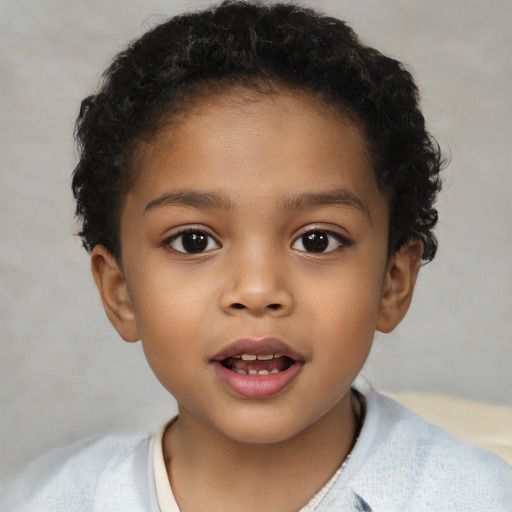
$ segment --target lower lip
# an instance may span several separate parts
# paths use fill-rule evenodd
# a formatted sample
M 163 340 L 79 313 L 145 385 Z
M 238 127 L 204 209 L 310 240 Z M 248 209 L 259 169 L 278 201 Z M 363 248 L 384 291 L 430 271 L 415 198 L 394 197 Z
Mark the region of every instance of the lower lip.
M 212 364 L 220 379 L 233 391 L 239 395 L 249 398 L 266 398 L 271 397 L 280 393 L 293 381 L 300 371 L 302 367 L 301 363 L 295 362 L 291 367 L 276 374 L 262 375 L 242 375 L 226 368 L 220 362 L 214 361 Z

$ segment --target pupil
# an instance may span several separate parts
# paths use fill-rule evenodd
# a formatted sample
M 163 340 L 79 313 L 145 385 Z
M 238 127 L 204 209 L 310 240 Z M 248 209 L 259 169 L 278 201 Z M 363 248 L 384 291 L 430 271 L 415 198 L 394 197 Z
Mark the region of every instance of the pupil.
M 326 234 L 322 232 L 313 232 L 303 236 L 303 244 L 306 250 L 313 252 L 323 252 L 328 246 L 328 238 Z
M 205 250 L 207 246 L 208 242 L 207 236 L 203 233 L 199 232 L 193 232 L 191 233 L 187 233 L 183 235 L 182 243 L 184 248 L 187 252 L 201 252 Z

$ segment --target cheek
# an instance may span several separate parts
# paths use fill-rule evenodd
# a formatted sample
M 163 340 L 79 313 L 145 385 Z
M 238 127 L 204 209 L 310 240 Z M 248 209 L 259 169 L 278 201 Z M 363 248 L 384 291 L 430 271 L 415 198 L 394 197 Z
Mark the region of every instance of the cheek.
M 382 276 L 377 272 L 372 272 L 371 267 L 359 268 L 352 266 L 349 273 L 343 272 L 331 276 L 328 283 L 313 290 L 309 295 L 310 307 L 313 312 L 311 325 L 315 338 L 319 340 L 318 349 L 315 348 L 317 358 L 327 359 L 331 355 L 335 361 L 334 365 L 341 364 L 356 368 L 356 374 L 366 358 L 372 344 L 377 324 L 380 308 L 382 288 Z M 326 360 L 325 365 L 331 364 Z
M 384 271 L 380 272 L 380 265 L 367 266 L 363 265 L 348 265 L 337 272 L 328 273 L 317 280 L 316 286 L 309 287 L 308 294 L 310 305 L 317 310 L 318 320 L 329 318 L 331 322 L 343 323 L 347 328 L 352 324 L 356 325 L 361 323 L 368 324 L 369 329 L 375 328 L 375 323 L 380 306 Z
M 163 256 L 149 260 L 141 266 L 146 270 L 132 271 L 129 286 L 137 318 L 142 330 L 152 329 L 154 323 L 155 327 L 161 324 L 171 323 L 176 326 L 188 323 L 194 323 L 201 314 L 201 309 L 204 305 L 212 302 L 212 296 L 215 292 L 213 284 L 208 278 L 209 273 L 188 271 L 186 264 L 179 266 L 169 264 Z
M 173 360 L 181 357 L 181 355 L 194 350 L 194 340 L 201 336 L 205 321 L 209 315 L 208 310 L 214 302 L 213 297 L 214 292 L 212 286 L 199 286 L 197 280 L 189 279 L 182 275 L 177 276 L 169 275 L 164 272 L 153 272 L 152 275 L 138 276 L 131 288 L 131 294 L 134 299 L 135 318 L 144 349 L 149 362 L 153 366 L 168 358 Z
M 166 389 L 178 399 L 180 398 L 180 390 L 183 386 L 183 382 L 187 382 L 187 393 L 194 393 L 195 381 L 193 376 L 202 371 L 206 370 L 208 363 L 205 350 L 197 344 L 197 339 L 201 337 L 202 325 L 202 309 L 197 302 L 202 296 L 197 297 L 192 293 L 174 293 L 169 289 L 164 292 L 159 291 L 161 299 L 137 308 L 136 319 L 145 356 L 150 367 L 157 378 Z

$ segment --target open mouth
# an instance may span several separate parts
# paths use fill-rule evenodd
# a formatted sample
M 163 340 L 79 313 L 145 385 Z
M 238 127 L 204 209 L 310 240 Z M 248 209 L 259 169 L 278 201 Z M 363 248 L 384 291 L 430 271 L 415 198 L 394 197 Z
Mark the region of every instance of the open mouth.
M 278 353 L 260 354 L 251 354 L 247 353 L 228 357 L 219 362 L 225 368 L 241 375 L 269 375 L 278 374 L 290 368 L 296 361 L 290 357 Z
M 277 338 L 267 337 L 263 338 L 243 338 L 231 343 L 214 356 L 211 361 L 212 367 L 222 382 L 235 394 L 246 398 L 257 399 L 269 398 L 278 395 L 290 386 L 301 372 L 304 365 L 304 359 L 302 355 L 296 352 L 288 345 Z

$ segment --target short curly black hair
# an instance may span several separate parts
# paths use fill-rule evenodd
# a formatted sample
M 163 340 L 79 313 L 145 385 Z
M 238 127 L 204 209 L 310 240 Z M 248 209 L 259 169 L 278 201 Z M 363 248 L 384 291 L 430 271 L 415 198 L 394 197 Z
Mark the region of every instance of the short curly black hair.
M 373 161 L 376 181 L 390 201 L 389 252 L 397 251 L 408 239 L 420 239 L 424 245 L 423 261 L 430 261 L 437 251 L 437 240 L 432 230 L 438 221 L 434 202 L 441 187 L 440 172 L 443 163 L 439 146 L 426 130 L 424 118 L 419 107 L 419 93 L 411 75 L 401 63 L 361 44 L 353 30 L 342 21 L 294 4 L 265 4 L 229 0 L 206 10 L 177 16 L 152 29 L 121 52 L 106 71 L 97 93 L 83 100 L 75 131 L 79 153 L 79 162 L 73 173 L 72 187 L 77 203 L 76 213 L 81 222 L 80 234 L 85 248 L 90 251 L 98 244 L 104 245 L 116 258 L 120 258 L 120 215 L 124 196 L 134 181 L 133 158 L 141 140 L 151 139 L 162 123 L 178 113 L 186 114 L 187 105 L 201 90 L 220 91 L 227 84 L 255 88 L 283 86 L 309 92 L 326 104 L 355 119 L 362 125 Z

